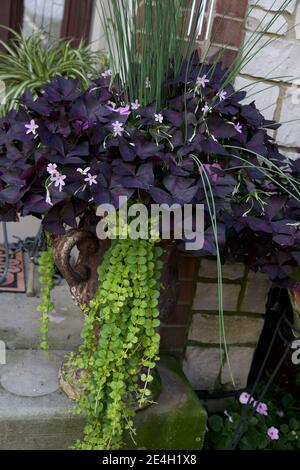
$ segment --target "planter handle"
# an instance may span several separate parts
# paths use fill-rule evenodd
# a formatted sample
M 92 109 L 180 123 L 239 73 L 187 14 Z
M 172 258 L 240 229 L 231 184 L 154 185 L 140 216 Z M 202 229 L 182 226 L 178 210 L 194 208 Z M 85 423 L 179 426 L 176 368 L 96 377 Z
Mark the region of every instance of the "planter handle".
M 104 253 L 109 246 L 109 242 L 99 240 L 96 235 L 88 231 L 80 229 L 70 229 L 64 235 L 54 236 L 54 260 L 56 265 L 67 282 L 76 303 L 80 305 L 87 305 L 94 296 L 98 287 L 98 276 L 97 269 L 103 258 Z M 70 255 L 75 246 L 79 252 L 77 260 L 73 267 L 70 262 Z

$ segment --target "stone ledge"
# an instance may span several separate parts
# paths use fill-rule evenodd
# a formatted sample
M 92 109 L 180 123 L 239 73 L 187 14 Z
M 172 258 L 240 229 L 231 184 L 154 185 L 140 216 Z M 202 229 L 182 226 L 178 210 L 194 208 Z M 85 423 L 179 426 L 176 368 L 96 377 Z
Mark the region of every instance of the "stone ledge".
M 235 383 L 235 388 L 240 389 L 247 387 L 247 381 L 251 366 L 255 350 L 255 347 L 240 347 L 230 346 L 228 351 L 229 359 L 231 370 Z M 233 386 L 231 379 L 230 371 L 227 363 L 225 363 L 222 368 L 221 375 L 220 379 L 221 383 L 225 390 L 231 390 Z
M 7 391 L 0 387 L 0 411 L 1 431 L 0 450 L 61 450 L 68 449 L 81 435 L 84 424 L 84 417 L 70 414 L 73 404 L 62 392 L 56 391 L 43 396 L 31 397 L 18 396 Z M 138 448 L 169 450 L 185 449 L 192 450 L 202 449 L 206 426 L 206 413 L 201 403 L 181 371 L 176 360 L 165 356 L 159 366 L 162 383 L 162 392 L 158 400 L 158 404 L 151 406 L 145 410 L 138 413 L 136 419 Z M 126 448 L 133 448 L 132 442 L 125 436 Z
M 193 310 L 218 310 L 218 288 L 217 284 L 213 283 L 197 283 L 196 293 L 193 305 Z M 232 311 L 236 310 L 239 296 L 241 288 L 239 285 L 231 284 L 223 284 L 223 307 L 225 311 L 227 310 Z
M 225 329 L 226 335 L 226 340 L 228 344 L 258 342 L 264 323 L 263 319 L 259 318 L 253 318 L 234 316 L 224 316 Z M 218 343 L 219 339 L 219 319 L 217 315 L 208 315 L 204 314 L 193 314 L 191 326 L 190 327 L 188 339 L 205 343 Z
M 224 280 L 235 281 L 243 279 L 245 272 L 245 265 L 241 263 L 225 263 L 222 267 L 222 276 Z M 217 265 L 215 259 L 202 258 L 199 271 L 199 277 L 204 278 L 213 279 L 217 280 Z
M 202 348 L 197 346 L 188 346 L 186 350 L 186 356 L 183 365 L 184 372 L 195 390 L 205 390 L 214 391 L 218 386 L 218 381 L 222 366 L 220 354 L 220 348 L 214 347 L 207 348 L 205 347 Z

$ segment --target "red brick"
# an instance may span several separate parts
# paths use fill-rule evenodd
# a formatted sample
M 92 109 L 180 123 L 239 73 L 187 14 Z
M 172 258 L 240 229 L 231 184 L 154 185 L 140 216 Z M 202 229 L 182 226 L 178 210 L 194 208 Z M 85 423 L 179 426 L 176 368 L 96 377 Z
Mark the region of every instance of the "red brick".
M 217 1 L 216 12 L 219 14 L 236 17 L 239 18 L 244 18 L 246 13 L 248 2 L 247 0 L 219 0 Z
M 228 19 L 219 17 L 215 17 L 212 30 L 211 40 L 212 42 L 225 45 L 232 46 L 239 48 L 241 44 L 242 39 L 243 27 L 243 23 L 232 19 Z
M 239 51 L 238 50 L 226 49 L 225 50 L 220 47 L 222 46 L 212 46 L 210 49 L 207 59 L 209 63 L 213 63 L 217 60 L 221 63 L 224 68 L 226 68 L 230 67 L 238 55 Z M 220 52 L 221 50 L 221 54 L 220 56 Z
M 194 283 L 190 281 L 181 281 L 180 283 L 179 302 L 182 302 L 191 305 L 194 297 L 195 291 L 195 283 Z
M 178 263 L 177 261 L 178 269 L 179 279 L 183 279 L 194 280 L 196 283 L 197 276 L 199 269 L 199 258 L 195 257 L 191 257 L 180 255 L 178 257 Z
M 191 306 L 187 304 L 177 304 L 175 308 L 172 312 L 169 312 L 168 316 L 160 319 L 165 323 L 171 325 L 185 325 L 189 324 L 191 312 Z
M 165 326 L 160 327 L 161 343 L 161 350 L 170 349 L 183 349 L 186 345 L 188 329 L 187 327 L 179 327 Z

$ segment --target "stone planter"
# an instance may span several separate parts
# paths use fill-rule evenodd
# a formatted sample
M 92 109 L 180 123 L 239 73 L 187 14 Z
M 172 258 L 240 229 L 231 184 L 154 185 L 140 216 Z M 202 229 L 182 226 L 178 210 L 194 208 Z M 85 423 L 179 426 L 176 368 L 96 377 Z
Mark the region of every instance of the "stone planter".
M 228 364 L 223 350 L 220 351 L 218 306 L 216 260 L 203 258 L 199 268 L 196 290 L 192 308 L 191 322 L 188 333 L 188 340 L 183 367 L 186 374 L 195 390 L 220 391 L 245 388 L 253 357 L 264 323 L 264 316 L 268 293 L 271 286 L 270 281 L 262 274 L 249 271 L 244 264 L 236 263 L 223 265 L 223 289 L 224 319 L 230 364 L 235 383 L 231 381 Z

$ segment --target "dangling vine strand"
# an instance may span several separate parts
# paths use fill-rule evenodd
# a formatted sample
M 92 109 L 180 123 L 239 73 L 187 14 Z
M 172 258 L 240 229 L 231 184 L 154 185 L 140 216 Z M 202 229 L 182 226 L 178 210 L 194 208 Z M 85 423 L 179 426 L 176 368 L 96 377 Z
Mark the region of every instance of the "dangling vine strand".
M 41 337 L 40 348 L 44 350 L 49 350 L 48 340 L 49 320 L 49 313 L 54 309 L 54 305 L 51 298 L 51 293 L 55 285 L 53 279 L 55 272 L 55 267 L 52 247 L 48 247 L 46 251 L 41 252 L 38 259 L 38 271 L 40 274 L 39 281 L 41 285 L 41 297 L 40 304 L 37 309 L 41 314 L 39 319 L 40 323 L 40 329 Z

